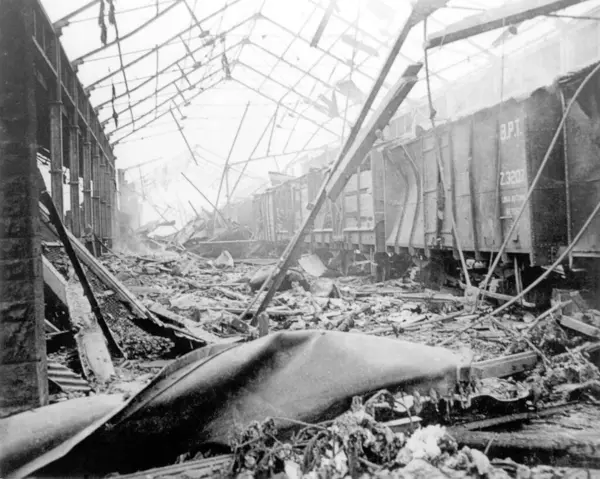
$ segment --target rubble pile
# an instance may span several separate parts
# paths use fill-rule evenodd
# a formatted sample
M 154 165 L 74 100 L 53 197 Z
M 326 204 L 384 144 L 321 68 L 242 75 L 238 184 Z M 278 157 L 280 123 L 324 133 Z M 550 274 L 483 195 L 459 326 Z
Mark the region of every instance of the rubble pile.
M 114 361 L 115 376 L 106 382 L 85 374 L 86 388 L 53 390 L 54 403 L 93 393 L 119 393 L 129 398 L 150 383 L 175 358 L 191 350 L 207 345 L 219 348 L 278 332 L 318 330 L 392 337 L 429 346 L 441 346 L 459 353 L 473 367 L 469 383 L 442 397 L 432 389 L 428 395 L 381 392 L 354 399 L 350 410 L 331 421 L 313 424 L 299 422 L 292 434 L 280 432 L 282 418 L 274 417 L 231 432 L 232 465 L 230 473 L 239 477 L 356 477 L 449 477 L 524 478 L 567 477 L 560 469 L 524 466 L 506 459 L 487 459 L 485 436 L 489 428 L 505 432 L 508 424 L 526 424 L 539 414 L 540 419 L 572 404 L 596 404 L 600 395 L 600 372 L 597 365 L 599 313 L 590 308 L 573 292 L 557 292 L 552 309 L 543 313 L 526 304 L 515 304 L 498 317 L 490 314 L 506 299 L 488 298 L 475 304 L 460 291 L 447 288 L 434 291 L 423 287 L 416 266 L 401 278 L 374 284 L 369 276 L 340 277 L 324 266 L 314 254 L 303 258 L 290 271 L 265 312 L 254 322 L 256 295 L 277 261 L 272 259 L 236 259 L 224 249 L 217 257 L 202 257 L 193 252 L 160 251 L 143 254 L 106 253 L 99 261 L 118 283 L 107 285 L 95 271 L 85 268 L 104 315 L 127 359 Z M 51 361 L 81 372 L 71 343 L 51 354 Z M 153 319 L 171 327 L 176 335 L 154 334 L 149 326 Z M 205 451 L 181 455 L 181 466 L 213 455 Z M 69 264 L 45 248 L 57 268 L 66 277 Z M 496 441 L 512 451 L 510 438 Z M 469 439 L 465 432 L 480 434 Z

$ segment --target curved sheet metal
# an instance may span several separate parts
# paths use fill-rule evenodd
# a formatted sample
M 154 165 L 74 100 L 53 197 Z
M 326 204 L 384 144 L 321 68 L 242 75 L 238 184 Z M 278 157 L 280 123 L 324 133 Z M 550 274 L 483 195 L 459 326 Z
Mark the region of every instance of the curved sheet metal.
M 78 398 L 25 412 L 0 420 L 0 477 L 6 477 L 10 472 L 14 471 L 48 451 L 58 446 L 74 436 L 85 428 L 96 422 L 105 418 L 124 404 L 124 399 L 122 395 L 99 395 L 90 397 Z
M 165 368 L 149 385 L 99 427 L 90 428 L 73 440 L 18 471 L 13 477 L 22 477 L 35 472 L 36 477 L 79 477 L 83 475 L 101 475 L 117 471 L 123 473 L 174 463 L 179 454 L 197 449 L 200 444 L 214 443 L 227 445 L 231 432 L 254 421 L 272 417 L 314 422 L 331 418 L 346 410 L 352 397 L 385 388 L 401 388 L 409 393 L 416 389 L 426 395 L 432 388 L 441 394 L 452 391 L 456 383 L 460 359 L 449 350 L 361 334 L 313 331 L 277 333 L 251 342 L 223 347 L 204 348 L 189 354 Z M 282 421 L 282 426 L 290 427 L 290 422 Z

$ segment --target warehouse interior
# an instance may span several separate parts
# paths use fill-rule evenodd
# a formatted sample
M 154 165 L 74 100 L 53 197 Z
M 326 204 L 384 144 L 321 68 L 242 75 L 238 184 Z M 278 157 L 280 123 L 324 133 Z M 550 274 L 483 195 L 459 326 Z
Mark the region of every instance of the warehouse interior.
M 600 0 L 212 0 L 0 0 L 0 445 L 0 477 L 441 477 L 521 478 L 600 477 L 600 301 Z

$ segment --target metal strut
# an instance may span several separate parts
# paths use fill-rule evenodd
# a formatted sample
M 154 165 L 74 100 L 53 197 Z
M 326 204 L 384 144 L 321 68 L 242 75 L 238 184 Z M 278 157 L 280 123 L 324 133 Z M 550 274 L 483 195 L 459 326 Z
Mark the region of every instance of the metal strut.
M 367 129 L 357 138 L 367 115 L 408 34 L 423 16 L 430 14 L 438 8 L 422 0 L 417 3 L 403 26 L 366 100 L 356 121 L 351 130 L 327 179 L 323 184 L 318 194 L 313 208 L 305 220 L 301 228 L 295 234 L 275 267 L 243 314 L 247 313 L 263 291 L 269 286 L 269 290 L 259 306 L 252 320 L 256 322 L 258 315 L 263 312 L 284 279 L 286 272 L 299 248 L 300 241 L 310 228 L 320 209 L 328 196 L 335 198 L 340 192 L 349 179 L 349 172 L 357 163 L 362 161 L 376 140 L 376 131 L 385 126 L 402 103 L 416 82 L 416 76 L 421 68 L 421 64 L 412 65 L 407 68 L 400 81 L 395 85 L 384 99 L 380 108 L 374 115 Z
M 438 165 L 442 185 L 445 195 L 448 190 L 445 178 L 441 147 L 437 131 L 435 120 L 435 111 L 432 100 L 427 49 L 424 49 L 424 61 L 428 101 L 430 112 L 430 120 L 436 147 L 436 158 Z M 468 288 L 470 288 L 471 284 L 465 259 L 455 221 L 454 213 L 451 208 L 450 213 L 450 217 L 452 225 L 452 230 L 455 242 L 460 258 L 462 268 Z M 427 38 L 427 18 L 425 18 L 423 23 L 424 29 L 424 38 Z
M 577 98 L 585 86 L 600 69 L 600 64 L 598 64 L 584 79 L 565 108 L 560 122 L 556 129 L 555 133 L 548 147 L 544 157 L 532 182 L 529 188 L 525 199 L 502 244 L 492 265 L 491 265 L 483 282 L 479 289 L 484 290 L 487 286 L 495 269 L 496 268 L 505 249 L 517 226 L 539 180 L 545 167 L 548 162 L 555 145 L 558 139 L 563 132 L 563 128 L 565 124 L 568 115 Z M 524 291 L 530 291 L 529 287 Z M 552 270 L 547 270 L 548 274 Z M 538 284 L 536 282 L 531 284 Z
M 477 324 L 502 312 L 515 303 L 523 299 L 523 297 L 541 283 L 547 276 L 551 274 L 554 269 L 562 263 L 579 241 L 591 223 L 600 211 L 600 201 L 589 216 L 577 235 L 563 252 L 550 267 L 532 283 L 520 293 L 507 302 L 490 313 L 481 317 L 472 323 L 440 343 L 438 346 L 442 346 L 449 343 L 466 331 Z

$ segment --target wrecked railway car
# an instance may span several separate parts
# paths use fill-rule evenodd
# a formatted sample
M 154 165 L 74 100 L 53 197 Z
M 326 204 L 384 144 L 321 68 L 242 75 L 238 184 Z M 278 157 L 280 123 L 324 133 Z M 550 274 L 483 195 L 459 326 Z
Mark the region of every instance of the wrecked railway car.
M 600 74 L 595 74 L 566 110 L 579 86 L 595 64 L 569 75 L 559 77 L 553 84 L 441 125 L 435 130 L 420 130 L 411 138 L 392 139 L 376 144 L 335 201 L 329 199 L 306 239 L 314 249 L 360 250 L 387 261 L 382 253 L 441 258 L 446 266 L 456 264 L 459 246 L 468 258 L 487 261 L 499 250 L 525 202 L 525 208 L 503 255 L 513 272 L 523 270 L 526 278 L 533 278 L 540 267 L 551 264 L 577 233 L 600 198 L 600 165 L 597 160 L 600 146 Z M 327 174 L 327 169 L 322 167 L 272 188 L 254 199 L 254 212 L 263 226 L 263 240 L 288 240 L 299 227 Z M 584 258 L 599 258 L 600 219 L 595 219 L 571 253 L 569 266 L 578 266 Z M 546 156 L 546 163 L 528 201 L 527 194 Z M 458 244 L 452 232 L 452 218 L 456 223 Z

